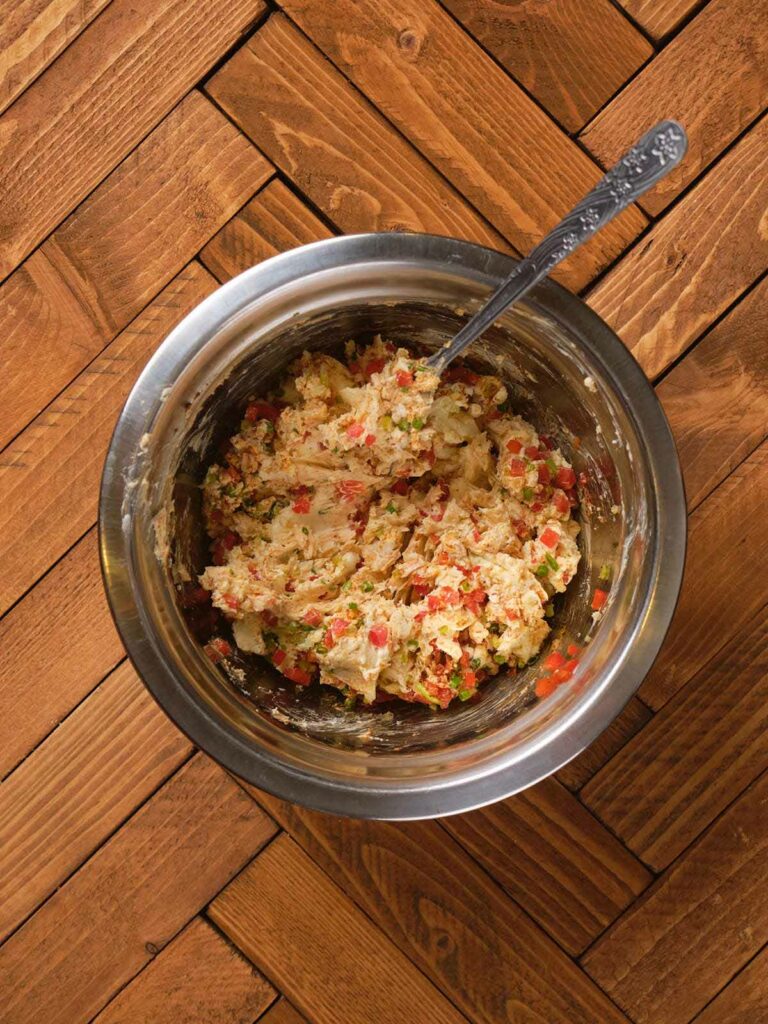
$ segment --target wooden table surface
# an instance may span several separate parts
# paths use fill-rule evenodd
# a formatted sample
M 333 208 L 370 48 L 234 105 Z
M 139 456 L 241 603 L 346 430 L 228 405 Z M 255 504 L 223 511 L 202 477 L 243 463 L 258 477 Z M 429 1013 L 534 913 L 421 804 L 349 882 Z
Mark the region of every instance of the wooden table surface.
M 767 0 L 281 0 L 269 7 L 261 0 L 17 0 L 0 8 L 0 362 L 3 371 L 0 434 L 0 1020 L 4 1024 L 180 1022 L 370 1024 L 477 1021 L 483 1024 L 758 1024 L 768 1020 L 768 570 L 767 317 L 768 215 Z M 688 562 L 681 600 L 662 655 L 618 720 L 578 759 L 533 789 L 481 811 L 442 821 L 402 825 L 346 821 L 304 811 L 238 784 L 190 743 L 160 712 L 126 661 L 103 595 L 96 546 L 97 485 L 112 425 L 142 366 L 173 325 L 223 281 L 275 253 L 337 232 L 423 230 L 473 239 L 510 252 L 525 252 L 643 129 L 662 116 L 678 117 L 690 131 L 690 152 L 682 167 L 563 268 L 559 276 L 614 327 L 655 384 L 678 441 L 690 509 Z

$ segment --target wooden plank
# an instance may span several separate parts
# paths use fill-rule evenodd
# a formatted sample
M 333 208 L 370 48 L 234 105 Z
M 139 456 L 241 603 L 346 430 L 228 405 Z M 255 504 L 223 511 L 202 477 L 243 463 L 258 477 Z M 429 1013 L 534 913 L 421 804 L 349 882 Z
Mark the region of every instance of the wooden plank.
M 331 66 L 324 56 L 281 15 L 273 15 L 206 85 L 207 91 L 258 146 L 333 223 L 346 232 L 389 230 L 423 231 L 469 239 L 497 249 L 510 247 L 348 82 Z
M 765 885 L 768 860 L 768 775 L 764 775 L 663 877 L 648 898 L 635 904 L 587 954 L 583 962 L 588 972 L 638 1024 L 679 1024 L 690 1019 L 768 940 L 768 890 Z
M 760 1021 L 768 1019 L 768 946 L 738 975 L 729 983 L 695 1020 L 695 1024 L 756 1024 Z
M 0 462 L 0 487 L 7 498 L 0 510 L 0 558 L 4 569 L 0 583 L 0 609 L 4 610 L 26 590 L 68 547 L 92 525 L 97 515 L 98 485 L 114 422 L 136 378 L 155 348 L 177 322 L 215 288 L 215 282 L 199 264 L 192 264 L 173 280 L 134 322 L 125 329 L 5 451 Z
M 155 1024 L 159 1021 L 194 1024 L 251 1024 L 264 1013 L 277 995 L 269 983 L 206 922 L 198 916 L 124 989 L 108 1005 L 95 1019 L 94 1024 Z
M 340 1019 L 381 1024 L 399 1024 L 411 1016 L 415 1005 L 428 1021 L 461 1023 L 465 1019 L 353 904 L 288 836 L 281 835 L 215 898 L 208 911 L 213 920 L 314 1024 L 336 1024 Z M 364 968 L 360 957 L 364 950 Z
M 553 1024 L 611 1024 L 624 1019 L 561 950 L 531 920 L 477 865 L 436 821 L 397 823 L 356 821 L 317 813 L 245 787 L 406 955 L 473 1021 L 489 1024 L 537 1019 Z
M 0 13 L 0 37 L 3 41 L 3 48 L 0 54 L 0 113 L 4 110 L 58 55 L 97 15 L 110 0 L 37 0 L 19 0 L 13 4 L 7 4 Z
M 651 378 L 663 372 L 768 266 L 768 231 L 764 230 L 768 200 L 768 118 L 763 118 L 660 223 L 601 281 L 588 297 L 589 305 L 617 331 Z
M 282 997 L 278 1002 L 274 1004 L 262 1018 L 260 1018 L 259 1024 L 307 1024 L 306 1019 L 302 1016 Z
M 581 798 L 627 846 L 655 870 L 664 870 L 768 765 L 768 619 L 765 606 L 741 633 L 691 680 L 677 698 L 666 705 L 648 726 L 613 759 L 582 791 Z
M 622 912 L 652 881 L 649 872 L 559 783 L 551 777 L 520 794 L 479 810 L 445 819 L 444 826 L 525 910 L 571 954 L 578 954 Z
M 435 0 L 336 0 L 332 6 L 309 0 L 282 0 L 281 6 L 340 69 L 478 210 L 521 252 L 528 252 L 595 183 L 602 172 L 546 115 L 457 25 Z M 639 210 L 632 208 L 566 261 L 554 275 L 574 290 L 584 286 L 637 236 L 647 222 Z
M 673 32 L 691 11 L 702 3 L 702 0 L 619 0 L 622 7 L 650 36 L 657 40 Z
M 0 948 L 0 988 L 5 994 L 5 1014 L 16 1024 L 76 1024 L 87 1021 L 161 949 L 274 834 L 274 825 L 217 765 L 198 754 L 149 801 Z
M 0 779 L 4 776 L 55 727 L 58 723 L 117 663 L 124 653 L 109 611 L 101 579 L 95 527 L 65 557 L 0 623 Z
M 765 312 L 768 307 L 768 279 L 764 279 L 661 381 L 656 390 L 674 432 L 684 476 L 689 508 L 694 508 L 768 435 L 768 348 L 765 343 Z
M 647 723 L 652 716 L 650 709 L 637 698 L 633 696 L 620 714 L 585 751 L 558 771 L 555 776 L 571 791 L 578 791 L 583 786 Z
M 332 236 L 331 232 L 286 185 L 274 178 L 233 218 L 208 242 L 199 255 L 201 261 L 219 281 L 224 282 L 252 266 L 272 256 L 295 247 Z
M 129 0 L 116 0 L 72 43 L 50 69 L 29 88 L 0 123 L 0 159 L 4 172 L 0 220 L 0 277 L 5 277 L 142 140 L 266 8 L 262 0 L 200 0 L 191 6 L 184 0 L 137 4 Z M 140 204 L 123 206 L 122 213 L 134 214 Z M 174 234 L 170 231 L 165 241 L 170 243 Z M 212 199 L 203 199 L 203 209 Z
M 606 166 L 613 164 L 646 129 L 655 122 L 672 116 L 684 125 L 691 144 L 684 162 L 639 201 L 643 208 L 655 217 L 723 151 L 768 106 L 768 33 L 764 30 L 767 12 L 764 0 L 711 0 L 697 17 L 598 115 L 581 136 L 587 147 Z
M 198 93 L 190 94 L 0 289 L 0 362 L 6 369 L 6 399 L 0 407 L 0 445 L 4 444 L 47 403 L 185 266 L 198 250 L 268 177 L 272 169 L 235 128 Z
M 53 732 L 0 786 L 0 942 L 27 916 L 194 750 L 191 743 L 169 721 L 126 661 Z
M 568 130 L 577 131 L 653 53 L 653 49 L 643 35 L 607 0 L 553 0 L 545 4 L 501 4 L 493 0 L 443 0 L 444 4 L 473 36 Z
M 686 567 L 680 599 L 662 651 L 639 691 L 640 697 L 657 711 L 753 618 L 759 613 L 768 596 L 765 580 L 768 576 L 768 549 L 763 542 L 765 496 L 768 485 L 768 441 L 754 452 L 724 481 L 690 517 Z M 724 538 L 731 538 L 733 543 L 724 543 Z

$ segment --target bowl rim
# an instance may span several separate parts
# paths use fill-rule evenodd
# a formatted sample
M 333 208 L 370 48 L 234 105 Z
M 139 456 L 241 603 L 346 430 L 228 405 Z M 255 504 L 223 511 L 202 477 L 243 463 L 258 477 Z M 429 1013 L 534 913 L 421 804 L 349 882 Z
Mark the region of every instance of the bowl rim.
M 265 260 L 219 287 L 188 314 L 159 345 L 128 396 L 114 428 L 101 481 L 99 508 L 99 545 L 103 579 L 113 619 L 135 669 L 160 706 L 193 742 L 234 774 L 276 795 L 326 812 L 378 819 L 407 820 L 464 812 L 502 799 L 538 782 L 578 755 L 613 721 L 647 675 L 668 630 L 680 592 L 686 548 L 687 512 L 683 480 L 673 436 L 653 386 L 617 334 L 583 301 L 552 280 L 545 280 L 531 295 L 537 307 L 565 322 L 582 343 L 586 340 L 621 383 L 631 399 L 631 416 L 644 437 L 654 439 L 645 449 L 654 483 L 658 533 L 653 557 L 656 569 L 649 584 L 642 629 L 631 638 L 619 673 L 611 675 L 594 700 L 545 727 L 542 738 L 528 754 L 511 765 L 443 784 L 434 776 L 406 786 L 361 784 L 359 779 L 330 780 L 302 772 L 265 751 L 220 720 L 199 696 L 183 685 L 148 637 L 130 570 L 130 535 L 124 522 L 124 470 L 155 413 L 157 397 L 165 382 L 155 380 L 155 371 L 172 348 L 178 349 L 174 363 L 206 346 L 207 340 L 243 309 L 282 286 L 312 272 L 368 262 L 416 263 L 450 272 L 451 266 L 491 287 L 509 273 L 518 260 L 475 243 L 435 235 L 380 232 L 334 237 L 305 245 Z

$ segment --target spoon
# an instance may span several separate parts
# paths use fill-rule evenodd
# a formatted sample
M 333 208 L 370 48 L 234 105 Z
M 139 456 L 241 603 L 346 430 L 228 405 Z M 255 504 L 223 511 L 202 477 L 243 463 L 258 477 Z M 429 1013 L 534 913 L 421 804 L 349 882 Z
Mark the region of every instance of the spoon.
M 558 264 L 677 166 L 686 153 L 688 142 L 684 128 L 675 120 L 663 120 L 647 132 L 615 165 L 599 182 L 543 239 L 528 256 L 519 261 L 506 279 L 452 340 L 427 360 L 427 365 L 439 374 L 498 318 L 509 307 L 526 294 L 555 268 Z

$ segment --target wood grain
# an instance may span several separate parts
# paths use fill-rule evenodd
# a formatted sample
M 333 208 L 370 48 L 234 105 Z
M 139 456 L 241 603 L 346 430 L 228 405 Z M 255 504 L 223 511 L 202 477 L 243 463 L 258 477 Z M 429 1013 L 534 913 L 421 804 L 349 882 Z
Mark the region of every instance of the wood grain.
M 765 317 L 768 306 L 768 279 L 764 279 L 738 303 L 660 383 L 656 390 L 674 433 L 683 471 L 689 508 L 694 508 L 768 435 L 768 347 L 765 343 Z
M 601 171 L 452 20 L 435 0 L 336 0 L 332 6 L 308 0 L 282 0 L 282 6 L 339 68 L 479 211 L 521 252 L 528 252 L 599 179 Z M 637 236 L 647 221 L 636 208 L 626 212 L 562 265 L 553 275 L 575 290 L 583 287 Z
M 691 11 L 702 4 L 702 0 L 620 0 L 621 7 L 652 37 L 658 40 L 674 31 Z
M 185 266 L 198 250 L 268 177 L 272 169 L 234 127 L 198 92 L 187 97 L 0 289 L 0 362 L 7 368 L 6 391 L 8 398 L 0 407 L 0 444 L 4 444 L 49 401 Z
M 768 1019 L 768 948 L 764 948 L 748 966 L 729 983 L 695 1020 L 695 1024 L 755 1024 L 759 1021 Z
M 768 550 L 763 543 L 765 496 L 768 485 L 768 445 L 767 441 L 746 459 L 707 499 L 689 519 L 688 551 L 681 596 L 661 653 L 639 691 L 641 698 L 657 711 L 722 648 L 759 613 L 767 597 L 762 582 L 768 574 Z
M 58 55 L 97 15 L 110 0 L 22 0 L 18 2 L 6 4 L 0 12 L 0 38 L 4 43 L 0 56 L 0 113 L 4 110 Z
M 569 131 L 577 131 L 653 53 L 652 47 L 641 33 L 607 0 L 553 0 L 547 4 L 499 3 L 495 0 L 443 0 L 443 4 L 482 45 Z
M 0 942 L 37 906 L 193 751 L 192 745 L 165 716 L 126 661 L 100 685 L 0 786 Z
M 172 327 L 216 287 L 212 277 L 198 264 L 192 264 L 171 282 L 135 321 L 120 334 L 5 451 L 0 462 L 0 485 L 8 499 L 0 511 L 0 555 L 4 568 L 0 584 L 0 609 L 5 610 L 74 542 L 93 524 L 97 515 L 98 483 L 115 420 L 132 386 L 150 355 Z
M 655 217 L 724 150 L 768 105 L 768 34 L 765 30 L 766 10 L 764 0 L 711 0 L 697 17 L 597 116 L 581 136 L 586 145 L 605 166 L 613 164 L 646 129 L 657 121 L 671 117 L 683 123 L 689 138 L 689 150 L 683 162 L 640 200 L 640 205 Z
M 122 990 L 94 1020 L 94 1024 L 157 1024 L 161 1021 L 177 1024 L 253 1024 L 274 1001 L 276 993 L 266 980 L 246 961 L 202 918 L 196 917 L 126 988 Z
M 192 5 L 182 0 L 169 0 L 160 4 L 137 4 L 129 0 L 116 0 L 87 28 L 0 121 L 0 158 L 4 171 L 0 197 L 0 278 L 5 276 L 143 139 L 265 8 L 262 0 L 201 0 Z M 122 213 L 132 212 L 132 206 L 125 206 Z
M 768 119 L 764 117 L 590 293 L 588 304 L 617 331 L 650 377 L 656 377 L 762 273 L 768 264 Z
M 284 999 L 279 999 L 259 1020 L 259 1024 L 307 1024 L 306 1019 L 302 1016 Z
M 332 233 L 287 186 L 274 178 L 233 218 L 215 235 L 201 251 L 199 259 L 219 281 L 224 282 L 252 266 L 276 254 L 307 243 L 330 237 Z
M 664 870 L 768 765 L 768 607 L 764 607 L 741 633 L 687 684 L 677 700 L 666 705 L 646 728 L 618 754 L 582 791 L 582 799 L 614 833 L 656 871 Z
M 0 779 L 5 775 L 55 727 L 58 723 L 117 663 L 124 653 L 109 611 L 100 573 L 95 527 L 64 557 L 0 623 Z
M 282 835 L 271 844 L 212 903 L 208 912 L 216 924 L 242 949 L 315 1024 L 333 1024 L 346 1019 L 365 1024 L 399 1024 L 411 1016 L 415 1005 L 428 1021 L 462 1023 L 462 1016 L 300 849 L 289 837 Z M 365 950 L 364 969 L 360 957 Z
M 470 813 L 445 818 L 444 826 L 505 890 L 571 954 L 578 954 L 648 886 L 652 876 L 557 780 L 547 779 L 523 793 Z
M 502 237 L 484 221 L 402 136 L 376 111 L 282 15 L 273 15 L 262 27 L 206 85 L 208 92 L 271 160 L 280 167 L 330 220 L 344 231 L 411 230 L 454 236 L 509 250 Z
M 768 775 L 762 776 L 697 843 L 695 847 L 666 873 L 647 899 L 633 906 L 584 958 L 586 970 L 638 1024 L 677 1024 L 689 1020 L 768 940 L 768 892 L 764 883 L 768 866 Z
M 556 1024 L 608 1024 L 623 1019 L 614 1009 L 552 941 L 500 890 L 436 821 L 393 823 L 357 821 L 324 815 L 278 800 L 247 785 L 247 789 L 411 960 L 416 963 L 471 1020 L 491 1024 L 531 1019 Z
M 5 993 L 5 1012 L 14 1023 L 78 1024 L 89 1020 L 185 925 L 274 833 L 274 825 L 223 771 L 201 755 L 197 755 L 124 825 L 37 913 L 0 948 L 0 989 Z
M 556 775 L 557 779 L 573 792 L 577 791 L 583 786 L 648 722 L 652 714 L 646 705 L 636 697 L 632 697 L 620 714 L 597 738 L 585 751 L 558 771 Z

